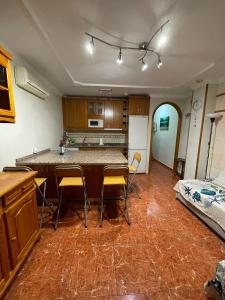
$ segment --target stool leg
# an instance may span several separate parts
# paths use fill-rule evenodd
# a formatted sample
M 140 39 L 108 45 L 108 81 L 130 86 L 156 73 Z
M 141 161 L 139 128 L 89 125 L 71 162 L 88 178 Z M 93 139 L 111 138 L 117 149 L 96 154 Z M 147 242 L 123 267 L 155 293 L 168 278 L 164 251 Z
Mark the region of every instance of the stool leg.
M 124 191 L 125 205 L 125 214 L 128 225 L 132 224 L 131 223 L 129 215 L 128 206 L 128 195 L 126 186 L 124 186 Z
M 57 213 L 55 224 L 54 229 L 56 230 L 57 229 L 59 216 L 61 205 L 62 201 L 63 187 L 62 187 L 59 194 L 59 201 Z
M 133 187 L 135 191 L 135 192 L 139 199 L 141 199 L 141 197 L 138 192 L 137 187 L 135 183 L 133 183 Z
M 130 189 L 131 191 L 132 189 L 136 191 L 135 192 L 139 199 L 141 199 L 141 198 L 137 190 L 137 188 L 134 181 L 134 176 L 135 178 L 136 173 L 134 173 L 131 179 L 128 183 L 128 193 Z
M 104 208 L 104 200 L 103 202 L 104 196 L 104 185 L 102 185 L 101 195 L 100 200 L 100 227 L 102 227 L 103 212 Z
M 84 186 L 84 215 L 85 219 L 84 217 L 85 221 L 84 219 L 85 223 L 85 228 L 87 228 L 87 196 L 86 191 Z
M 41 213 L 40 224 L 40 228 L 42 228 L 43 221 L 43 217 L 45 205 L 46 198 L 45 200 L 46 190 L 46 182 L 44 182 L 43 194 L 42 201 Z

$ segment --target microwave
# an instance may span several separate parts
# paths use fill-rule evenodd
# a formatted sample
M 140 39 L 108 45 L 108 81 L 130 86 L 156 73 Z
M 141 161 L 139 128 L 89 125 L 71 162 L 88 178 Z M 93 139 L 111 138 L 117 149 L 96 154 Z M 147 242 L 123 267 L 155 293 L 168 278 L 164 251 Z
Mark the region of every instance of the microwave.
M 103 119 L 88 119 L 88 127 L 91 128 L 103 128 Z

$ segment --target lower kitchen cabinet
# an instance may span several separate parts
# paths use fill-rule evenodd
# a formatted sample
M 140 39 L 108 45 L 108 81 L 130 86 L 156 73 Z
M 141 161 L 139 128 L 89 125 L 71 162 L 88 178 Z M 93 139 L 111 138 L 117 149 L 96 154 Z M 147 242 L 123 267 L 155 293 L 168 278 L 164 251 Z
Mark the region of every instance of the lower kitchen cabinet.
M 9 242 L 9 249 L 11 257 L 11 262 L 13 269 L 19 263 L 25 254 L 30 245 L 38 230 L 37 208 L 36 199 L 36 192 L 34 188 L 27 193 L 18 201 L 7 210 L 5 214 L 6 224 L 8 234 Z
M 7 245 L 7 241 L 4 223 L 3 218 L 3 211 L 1 205 L 0 207 L 0 291 L 2 290 L 6 283 L 9 277 L 10 267 L 9 262 L 9 258 Z M 1 296 L 1 292 L 0 293 L 0 297 Z
M 34 184 L 34 179 L 37 173 L 37 172 L 4 172 L 0 174 L 0 242 L 0 299 L 21 265 L 27 256 L 32 247 L 39 237 L 40 231 L 38 223 L 38 214 L 36 196 L 36 192 Z

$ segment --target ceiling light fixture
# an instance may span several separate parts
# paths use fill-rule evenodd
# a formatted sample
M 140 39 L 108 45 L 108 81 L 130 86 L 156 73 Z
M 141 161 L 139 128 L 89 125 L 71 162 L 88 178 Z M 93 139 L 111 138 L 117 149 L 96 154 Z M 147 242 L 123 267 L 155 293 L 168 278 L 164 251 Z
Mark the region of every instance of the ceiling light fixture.
M 121 47 L 119 53 L 117 60 L 117 61 L 118 64 L 122 64 L 123 63 L 122 56 L 122 52 Z
M 94 51 L 94 37 L 91 37 L 91 40 L 86 44 L 86 48 L 89 54 L 92 55 L 93 55 Z
M 159 39 L 158 45 L 159 47 L 163 47 L 166 43 L 167 41 L 167 37 L 164 35 L 162 35 Z
M 142 67 L 141 68 L 143 72 L 148 68 L 148 64 L 145 63 L 143 59 L 141 59 L 142 63 Z
M 140 60 L 142 64 L 142 71 L 145 71 L 148 67 L 148 66 L 144 61 L 144 59 L 149 52 L 157 57 L 157 67 L 159 70 L 162 65 L 161 57 L 159 53 L 155 50 L 151 48 L 150 49 L 150 44 L 155 37 L 159 32 L 162 32 L 163 27 L 170 21 L 168 20 L 162 24 L 154 33 L 151 37 L 148 42 L 143 42 L 139 45 L 136 46 L 138 47 L 119 46 L 108 42 L 101 39 L 91 34 L 87 33 L 84 33 L 91 38 L 91 40 L 88 45 L 87 49 L 90 54 L 93 54 L 94 50 L 94 40 L 95 40 L 111 47 L 115 48 L 119 50 L 119 54 L 117 60 L 118 65 L 123 63 L 122 56 L 122 50 L 133 50 L 141 52 L 142 54 L 141 58 L 139 58 L 139 62 Z M 165 37 L 164 39 L 163 37 L 164 41 L 165 43 Z
M 160 56 L 158 59 L 157 68 L 160 69 L 163 63 L 162 62 L 160 58 Z

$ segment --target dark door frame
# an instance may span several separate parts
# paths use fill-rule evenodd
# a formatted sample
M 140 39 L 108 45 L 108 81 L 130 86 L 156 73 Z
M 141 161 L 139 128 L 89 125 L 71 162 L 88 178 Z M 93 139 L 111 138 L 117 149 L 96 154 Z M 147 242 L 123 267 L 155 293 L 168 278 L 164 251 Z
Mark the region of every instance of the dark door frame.
M 149 173 L 151 168 L 152 152 L 153 133 L 153 125 L 155 113 L 159 107 L 163 105 L 168 104 L 174 107 L 176 110 L 178 114 L 178 122 L 176 136 L 176 140 L 174 157 L 173 170 L 175 173 L 176 169 L 176 163 L 178 156 L 179 147 L 180 141 L 180 137 L 182 121 L 182 112 L 179 106 L 176 104 L 172 102 L 168 101 L 169 102 L 163 102 L 158 105 L 154 110 L 153 114 L 152 115 L 152 125 L 150 143 L 150 149 L 149 168 Z

